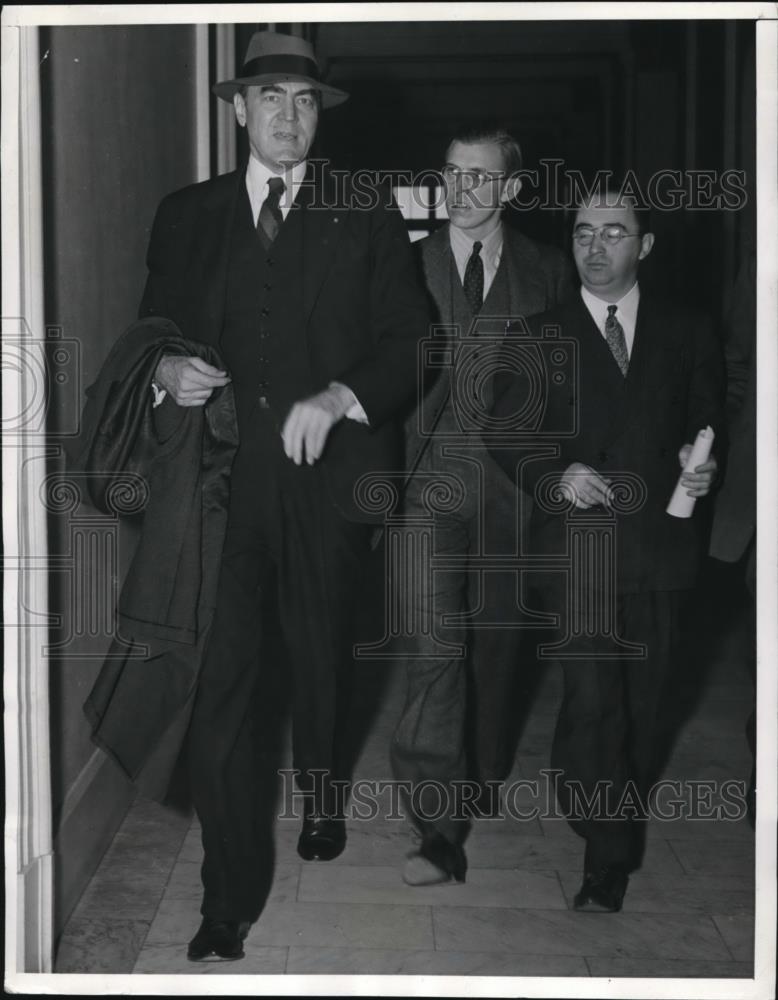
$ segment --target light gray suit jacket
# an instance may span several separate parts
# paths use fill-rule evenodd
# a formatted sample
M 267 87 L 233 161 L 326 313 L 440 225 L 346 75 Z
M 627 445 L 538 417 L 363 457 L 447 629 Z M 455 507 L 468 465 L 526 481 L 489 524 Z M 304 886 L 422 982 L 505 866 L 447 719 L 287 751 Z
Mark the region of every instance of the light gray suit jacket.
M 506 269 L 511 318 L 527 317 L 550 309 L 575 293 L 577 287 L 572 264 L 559 249 L 535 242 L 503 223 L 503 249 L 500 267 Z M 434 324 L 447 325 L 454 323 L 455 308 L 452 294 L 451 269 L 456 267 L 450 244 L 448 223 L 428 237 L 415 244 L 430 299 Z M 448 400 L 451 389 L 450 369 L 442 369 L 436 378 L 423 386 L 424 434 L 420 433 L 418 412 L 414 411 L 406 422 L 406 467 L 409 477 L 413 474 L 431 440 L 429 434 L 433 431 Z M 448 337 L 442 347 L 450 346 L 452 338 Z

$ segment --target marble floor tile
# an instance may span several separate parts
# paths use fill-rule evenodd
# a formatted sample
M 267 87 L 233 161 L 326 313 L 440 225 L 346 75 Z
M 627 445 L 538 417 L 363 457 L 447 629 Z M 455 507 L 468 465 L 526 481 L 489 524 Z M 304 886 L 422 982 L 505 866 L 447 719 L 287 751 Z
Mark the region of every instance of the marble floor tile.
M 726 978 L 749 979 L 753 978 L 753 967 L 749 962 L 680 960 L 666 959 L 636 959 L 611 956 L 590 958 L 586 960 L 592 977 L 686 978 Z M 667 995 L 666 990 L 657 990 L 662 995 Z
M 465 845 L 470 868 L 514 868 L 529 871 L 541 871 L 545 870 L 581 872 L 583 864 L 584 841 L 576 835 L 569 836 L 560 832 L 559 836 L 509 838 L 493 834 L 481 827 L 476 827 Z M 684 872 L 675 854 L 665 842 L 657 840 L 648 845 L 643 863 L 646 870 L 671 874 Z M 548 824 L 555 821 L 549 821 L 544 824 L 544 830 L 548 828 Z
M 582 842 L 563 840 L 544 836 L 513 838 L 494 833 L 480 824 L 473 831 L 465 845 L 470 868 L 515 869 L 534 871 L 579 870 L 582 863 Z
M 117 877 L 123 876 L 132 879 L 136 873 L 144 870 L 166 876 L 176 858 L 179 848 L 166 843 L 161 844 L 153 840 L 149 842 L 137 834 L 129 835 L 121 829 L 115 836 L 100 865 L 99 871 L 109 871 Z
M 719 875 L 735 875 L 753 881 L 755 860 L 753 840 L 711 839 L 707 841 L 672 839 L 668 842 L 683 868 L 688 874 L 700 874 L 715 877 Z
M 438 950 L 510 951 L 514 953 L 595 956 L 618 955 L 622 956 L 721 960 L 722 942 L 716 927 L 709 918 L 696 915 L 619 913 L 606 915 L 565 911 L 517 910 L 478 908 L 433 907 L 433 916 L 436 946 Z
M 520 908 L 564 908 L 566 904 L 555 873 L 478 869 L 469 870 L 465 884 L 449 883 L 440 886 L 412 887 L 404 884 L 399 869 L 384 867 L 355 867 L 342 865 L 336 869 L 325 866 L 305 866 L 300 880 L 299 899 L 305 901 L 433 906 L 482 906 Z
M 729 913 L 725 915 L 716 915 L 712 918 L 734 959 L 741 962 L 753 962 L 754 954 L 754 919 L 746 915 Z
M 285 947 L 291 944 L 342 947 L 384 947 L 397 948 L 432 947 L 432 928 L 429 908 L 417 906 L 383 906 L 375 904 L 351 904 L 300 902 L 268 902 L 259 920 L 252 926 L 245 947 Z M 200 917 L 186 900 L 170 900 L 164 899 L 150 928 L 146 941 L 147 946 L 182 945 L 189 941 L 199 926 Z
M 161 901 L 146 937 L 145 947 L 163 945 L 183 946 L 193 937 L 199 926 L 202 918 L 199 912 L 199 906 L 192 900 L 184 898 L 169 898 L 165 896 Z
M 276 947 L 269 948 L 245 946 L 245 958 L 234 962 L 190 962 L 186 957 L 186 943 L 179 944 L 155 945 L 143 947 L 132 971 L 137 974 L 235 975 L 265 974 L 283 974 L 286 970 L 288 948 Z
M 566 840 L 582 849 L 584 842 L 572 829 L 568 823 L 560 816 L 553 816 L 539 821 L 543 836 L 550 838 Z
M 78 904 L 76 915 L 80 918 L 98 920 L 102 919 L 111 920 L 117 916 L 129 920 L 152 921 L 161 898 L 164 887 L 164 879 L 158 872 L 148 869 L 144 871 L 137 871 L 132 879 L 121 873 L 104 874 L 101 870 L 94 876 Z
M 265 946 L 288 945 L 330 947 L 387 948 L 395 949 L 434 948 L 430 908 L 421 906 L 386 906 L 377 904 L 298 902 L 269 904 L 250 932 L 251 943 Z
M 117 917 L 116 919 L 71 919 L 57 952 L 54 971 L 58 973 L 99 973 L 114 974 L 131 973 L 137 956 L 146 937 L 149 927 L 149 921 L 126 919 Z
M 515 955 L 507 953 L 453 952 L 414 950 L 316 948 L 292 946 L 289 950 L 287 973 L 294 974 L 394 975 L 451 975 L 532 977 L 551 976 L 589 976 L 588 968 L 584 959 L 579 957 L 536 955 Z
M 743 916 L 753 915 L 754 907 L 754 889 L 737 876 L 718 876 L 664 875 L 639 870 L 631 875 L 624 903 L 624 912 L 711 914 L 716 911 Z M 560 878 L 565 896 L 570 906 L 581 885 L 581 874 L 561 871 Z
M 172 837 L 183 834 L 192 822 L 195 813 L 185 813 L 166 807 L 155 801 L 146 798 L 138 797 L 134 801 L 127 814 L 123 823 L 123 827 L 128 833 L 156 831 L 161 835 L 167 834 Z
M 167 900 L 186 900 L 195 905 L 195 912 L 197 912 L 203 891 L 200 873 L 201 863 L 183 860 L 178 862 L 171 873 L 164 895 Z M 299 878 L 302 862 L 295 864 L 276 864 L 273 882 L 268 899 L 278 901 L 293 901 L 297 896 Z

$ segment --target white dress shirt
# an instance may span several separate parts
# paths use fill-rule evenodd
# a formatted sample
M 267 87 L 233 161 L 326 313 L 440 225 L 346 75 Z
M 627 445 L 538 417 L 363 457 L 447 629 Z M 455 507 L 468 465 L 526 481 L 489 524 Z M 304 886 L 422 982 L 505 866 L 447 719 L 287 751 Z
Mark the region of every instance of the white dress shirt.
M 482 247 L 480 253 L 484 269 L 484 277 L 483 300 L 485 300 L 498 269 L 500 263 L 503 247 L 503 230 L 501 220 L 494 230 L 481 239 Z M 468 235 L 467 231 L 450 224 L 449 229 L 449 236 L 451 249 L 455 260 L 460 280 L 464 284 L 465 270 L 473 249 L 474 239 Z
M 307 165 L 306 161 L 302 161 L 291 168 L 281 173 L 274 172 L 251 155 L 249 159 L 246 175 L 246 186 L 252 210 L 254 225 L 256 226 L 261 206 L 268 194 L 268 181 L 274 177 L 279 177 L 285 182 L 286 188 L 280 199 L 279 206 L 285 220 L 293 204 L 305 176 Z
M 640 293 L 637 281 L 625 296 L 616 303 L 611 303 L 599 298 L 582 286 L 581 295 L 584 303 L 601 334 L 605 339 L 605 325 L 608 315 L 608 307 L 613 304 L 617 306 L 615 317 L 623 327 L 628 355 L 631 359 L 633 347 Z

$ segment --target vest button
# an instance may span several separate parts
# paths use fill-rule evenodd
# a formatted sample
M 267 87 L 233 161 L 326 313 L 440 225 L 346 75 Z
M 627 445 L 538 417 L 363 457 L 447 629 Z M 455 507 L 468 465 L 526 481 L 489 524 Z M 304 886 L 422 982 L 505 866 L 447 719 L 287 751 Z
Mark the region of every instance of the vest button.
M 266 396 L 261 395 L 258 401 L 261 409 L 269 409 L 269 402 Z
M 267 317 L 270 313 L 268 307 L 263 307 L 260 314 L 263 317 Z
M 268 363 L 267 358 L 263 357 L 260 357 L 259 359 L 259 363 L 262 364 L 266 364 Z
M 261 380 L 259 383 L 259 388 L 263 389 L 267 388 L 268 384 L 267 380 Z
M 275 261 L 271 258 L 267 258 L 265 263 L 269 266 L 273 266 L 274 262 Z
M 266 292 L 272 289 L 272 285 L 266 282 L 263 286 L 263 290 Z

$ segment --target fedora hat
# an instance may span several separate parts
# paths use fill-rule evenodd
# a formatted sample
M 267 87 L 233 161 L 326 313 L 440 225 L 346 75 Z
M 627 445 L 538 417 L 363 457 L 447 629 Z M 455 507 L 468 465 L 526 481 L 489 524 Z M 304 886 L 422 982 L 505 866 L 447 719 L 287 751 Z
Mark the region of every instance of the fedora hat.
M 253 34 L 249 43 L 240 75 L 234 79 L 216 83 L 212 88 L 215 95 L 231 103 L 234 96 L 242 86 L 263 85 L 287 81 L 305 81 L 320 92 L 323 109 L 345 102 L 349 95 L 345 92 L 322 83 L 319 77 L 319 70 L 312 44 L 299 37 L 271 31 L 260 31 Z

